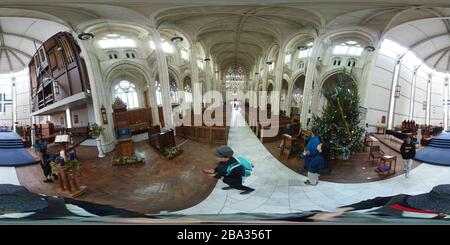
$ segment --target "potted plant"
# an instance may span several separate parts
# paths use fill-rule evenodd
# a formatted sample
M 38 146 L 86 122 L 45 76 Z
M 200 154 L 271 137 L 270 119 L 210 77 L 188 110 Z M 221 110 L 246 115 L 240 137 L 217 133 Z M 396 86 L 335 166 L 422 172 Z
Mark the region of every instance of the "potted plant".
M 90 125 L 90 133 L 92 137 L 96 138 L 98 151 L 99 152 L 98 157 L 101 158 L 105 157 L 105 155 L 101 147 L 101 142 L 100 137 L 104 131 L 105 129 L 104 127 L 97 125 L 99 124 L 94 123 Z

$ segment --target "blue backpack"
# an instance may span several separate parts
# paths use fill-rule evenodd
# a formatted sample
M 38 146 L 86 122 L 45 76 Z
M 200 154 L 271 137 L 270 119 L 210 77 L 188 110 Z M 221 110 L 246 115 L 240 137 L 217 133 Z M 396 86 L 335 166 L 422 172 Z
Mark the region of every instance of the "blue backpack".
M 229 165 L 227 168 L 227 175 L 230 175 L 233 169 L 240 166 L 243 166 L 244 170 L 243 178 L 244 177 L 249 177 L 251 174 L 253 167 L 253 166 L 248 160 L 243 157 L 239 157 L 237 158 L 238 162 L 237 163 Z

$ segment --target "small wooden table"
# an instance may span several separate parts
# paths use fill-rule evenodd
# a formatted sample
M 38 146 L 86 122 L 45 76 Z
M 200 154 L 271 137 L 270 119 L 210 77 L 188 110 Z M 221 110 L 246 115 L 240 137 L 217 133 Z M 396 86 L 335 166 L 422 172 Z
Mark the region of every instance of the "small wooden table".
M 395 156 L 385 155 L 380 158 L 380 166 L 382 166 L 384 164 L 389 164 L 389 171 L 384 171 L 386 172 L 380 171 L 379 171 L 377 167 L 376 171 L 381 175 L 386 175 L 386 176 L 395 174 L 396 172 L 396 170 L 397 156 Z

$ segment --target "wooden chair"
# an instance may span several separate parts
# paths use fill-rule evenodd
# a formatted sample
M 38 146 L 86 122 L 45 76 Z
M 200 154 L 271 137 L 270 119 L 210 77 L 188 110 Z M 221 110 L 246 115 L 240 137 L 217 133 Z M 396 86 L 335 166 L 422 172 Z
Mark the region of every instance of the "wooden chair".
M 286 151 L 287 155 L 287 158 L 288 160 L 292 152 L 293 146 L 293 141 L 291 136 L 287 134 L 283 134 L 282 137 L 283 143 L 281 149 L 280 156 L 284 154 Z
M 371 147 L 373 143 L 373 141 L 370 136 L 365 136 L 364 139 L 364 145 L 363 150 L 366 151 L 366 147 Z
M 384 151 L 382 151 L 379 145 L 372 145 L 371 147 L 370 145 L 369 160 L 372 158 L 372 161 L 376 159 L 381 159 L 381 157 L 385 155 Z

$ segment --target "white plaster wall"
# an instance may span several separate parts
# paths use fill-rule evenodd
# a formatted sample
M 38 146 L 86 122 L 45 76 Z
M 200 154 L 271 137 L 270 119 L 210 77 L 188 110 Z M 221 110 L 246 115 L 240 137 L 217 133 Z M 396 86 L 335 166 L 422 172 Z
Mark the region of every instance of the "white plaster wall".
M 90 124 L 95 123 L 95 117 L 93 105 L 92 103 L 88 104 L 87 106 L 88 120 Z
M 401 87 L 400 94 L 400 98 L 396 99 L 396 103 L 394 121 L 394 125 L 400 126 L 403 120 L 408 120 L 409 118 L 410 107 L 411 91 L 412 82 L 413 74 L 413 69 L 401 63 L 400 74 L 398 83 Z
M 0 126 L 6 126 L 10 127 L 12 124 L 12 112 L 11 108 L 13 107 L 7 107 L 5 112 L 2 107 L 1 109 L 2 109 L 0 113 Z M 11 82 L 6 79 L 0 79 L 0 97 L 1 95 L 3 100 L 3 94 L 5 93 L 7 98 L 11 98 Z
M 423 108 L 423 102 L 426 101 L 427 83 L 428 77 L 427 79 L 426 74 L 424 74 L 418 71 L 416 80 L 415 99 L 414 116 L 413 118 L 417 125 L 418 124 L 425 124 L 426 109 L 425 111 Z
M 382 116 L 386 116 L 386 121 L 387 119 L 389 104 L 390 89 L 392 80 L 395 63 L 395 60 L 382 54 L 379 54 L 375 61 L 375 64 L 370 76 L 369 77 L 369 83 L 367 87 L 368 90 L 367 99 L 366 99 L 368 110 L 366 118 L 366 122 L 370 125 L 380 125 Z
M 437 125 L 435 126 L 442 125 L 443 127 L 444 111 L 443 103 L 444 97 L 444 90 L 443 79 L 438 79 L 440 80 L 435 79 L 437 80 L 433 80 L 432 84 L 431 93 L 431 98 L 430 119 L 430 124 L 433 125 Z
M 55 114 L 50 116 L 50 121 L 54 124 L 55 128 L 62 127 L 66 127 L 67 123 L 66 122 L 66 116 L 65 112 L 60 112 L 62 113 Z M 40 124 L 41 123 L 46 123 L 46 117 L 45 116 L 43 117 L 40 118 L 45 120 L 41 120 Z M 63 119 L 63 124 L 61 118 L 61 116 Z
M 17 110 L 17 121 L 19 124 L 31 125 L 30 111 L 31 105 L 31 91 L 29 78 L 28 71 L 24 71 L 16 75 L 16 91 L 17 99 L 16 103 L 17 107 L 16 112 Z
M 83 109 L 74 110 L 71 112 L 72 116 L 72 127 L 84 127 L 88 126 L 89 121 L 88 110 L 87 108 L 83 108 Z M 78 117 L 78 123 L 75 123 L 75 119 L 74 121 L 75 115 L 79 116 Z M 95 121 L 96 120 L 92 121 L 95 122 Z

